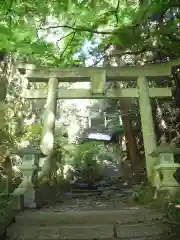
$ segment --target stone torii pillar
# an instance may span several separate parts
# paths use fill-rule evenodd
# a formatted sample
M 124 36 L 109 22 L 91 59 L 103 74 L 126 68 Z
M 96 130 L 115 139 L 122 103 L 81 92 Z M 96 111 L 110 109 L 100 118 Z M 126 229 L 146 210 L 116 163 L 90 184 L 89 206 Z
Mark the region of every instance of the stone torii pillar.
M 152 183 L 153 179 L 153 166 L 156 159 L 156 157 L 155 157 L 148 155 L 156 149 L 156 138 L 155 134 L 154 129 L 152 114 L 151 102 L 150 100 L 148 82 L 146 78 L 144 77 L 139 77 L 137 80 L 137 84 L 139 95 L 139 104 L 141 120 L 142 130 L 143 136 L 144 146 L 146 161 L 146 165 L 147 175 L 150 182 Z
M 42 152 L 46 157 L 43 160 L 41 173 L 40 171 L 38 175 L 38 180 L 40 180 L 45 176 L 49 176 L 52 166 L 53 151 L 54 145 L 54 133 L 55 125 L 56 111 L 57 99 L 58 79 L 56 78 L 50 78 L 49 81 L 48 86 L 48 90 L 47 103 L 46 101 L 44 116 L 43 123 L 42 138 L 40 147 Z

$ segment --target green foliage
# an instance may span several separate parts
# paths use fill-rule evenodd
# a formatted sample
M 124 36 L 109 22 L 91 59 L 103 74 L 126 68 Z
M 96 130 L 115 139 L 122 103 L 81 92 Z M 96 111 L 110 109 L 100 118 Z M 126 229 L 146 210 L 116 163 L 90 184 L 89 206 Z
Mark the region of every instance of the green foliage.
M 92 164 L 97 162 L 97 160 L 105 160 L 105 157 L 111 157 L 108 155 L 110 155 L 108 151 L 105 147 L 104 144 L 94 141 L 90 141 L 82 144 L 77 145 L 75 149 L 74 154 L 73 163 L 78 165 L 79 166 L 87 166 L 88 164 Z
M 0 130 L 0 149 L 7 149 L 5 150 L 12 148 L 14 145 L 15 144 L 13 136 L 5 130 Z
M 71 153 L 72 151 L 71 146 L 68 142 L 67 134 L 62 128 L 58 128 L 55 132 L 55 137 L 54 148 L 56 152 L 57 161 L 61 163 L 62 161 L 64 162 L 68 161 L 71 157 L 72 154 Z M 28 140 L 31 144 L 40 145 L 42 130 L 42 125 L 39 123 L 33 123 L 33 124 L 26 126 L 24 135 L 22 135 L 21 140 Z
M 164 215 L 164 221 L 168 223 L 168 225 L 170 228 L 170 232 L 172 236 L 171 238 L 174 239 L 179 239 L 179 235 L 180 217 L 180 201 L 178 200 L 166 200 L 165 202 L 164 200 L 164 205 L 163 209 Z
M 100 39 L 99 43 L 96 47 L 96 51 L 102 53 L 107 46 L 113 44 L 117 44 L 122 47 L 123 52 L 131 50 L 138 51 L 144 47 L 148 48 L 152 48 L 153 42 L 157 40 L 161 49 L 165 48 L 175 54 L 175 50 L 172 45 L 177 48 L 176 43 L 179 38 L 179 19 L 178 15 L 174 19 L 166 17 L 166 12 L 178 6 L 178 1 L 152 1 L 149 6 L 139 5 L 139 1 L 103 0 L 80 1 L 74 0 L 62 1 L 56 0 L 51 2 L 47 1 L 40 2 L 36 0 L 31 2 L 31 0 L 16 2 L 8 0 L 1 4 L 0 9 L 0 46 L 8 52 L 17 53 L 21 58 L 46 65 L 67 66 L 74 64 L 74 59 L 73 55 L 81 50 L 85 40 L 91 41 L 93 43 L 95 39 Z M 155 18 L 155 15 L 159 21 L 158 27 L 154 28 L 149 23 L 149 19 Z M 38 29 L 46 35 L 52 34 L 51 40 L 47 42 L 44 37 L 40 36 Z
M 176 201 L 167 202 L 165 205 L 164 212 L 165 210 L 165 216 L 168 221 L 172 223 L 175 223 L 180 224 L 180 208 L 176 207 L 179 206 L 180 201 L 176 200 Z
M 22 135 L 22 140 L 29 140 L 32 144 L 35 140 L 35 142 L 40 144 L 41 135 L 42 129 L 42 127 L 40 123 L 32 123 L 34 124 L 28 125 L 25 127 L 25 132 L 23 136 Z
M 0 223 L 3 219 L 4 220 L 5 217 L 7 217 L 7 208 L 10 202 L 10 197 L 6 195 L 1 195 L 0 198 Z
M 133 200 L 139 203 L 140 204 L 146 205 L 150 205 L 154 204 L 154 196 L 155 190 L 152 186 L 144 184 L 145 183 L 141 183 L 141 184 L 136 185 L 133 190 L 133 194 L 132 196 Z
M 55 132 L 55 142 L 54 147 L 56 151 L 57 155 L 57 160 L 58 162 L 63 164 L 67 162 L 69 162 L 72 157 L 72 145 L 68 143 L 68 136 L 66 132 L 61 128 L 57 128 Z

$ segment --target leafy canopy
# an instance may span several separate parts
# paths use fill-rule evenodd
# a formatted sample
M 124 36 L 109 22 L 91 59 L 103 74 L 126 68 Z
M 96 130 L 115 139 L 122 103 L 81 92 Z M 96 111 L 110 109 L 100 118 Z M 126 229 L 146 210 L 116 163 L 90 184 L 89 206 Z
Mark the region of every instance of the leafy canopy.
M 66 66 L 76 63 L 83 64 L 86 57 L 82 54 L 77 54 L 87 40 L 91 42 L 93 46 L 87 51 L 92 55 L 99 57 L 103 54 L 104 50 L 109 48 L 110 45 L 115 44 L 120 46 L 124 55 L 127 52 L 132 52 L 139 53 L 145 51 L 156 51 L 160 49 L 165 52 L 172 52 L 175 56 L 179 54 L 179 16 L 179 5 L 178 1 L 151 0 L 149 5 L 142 3 L 148 1 L 114 0 L 61 0 L 63 1 L 56 0 L 52 1 L 24 0 L 20 1 L 6 0 L 0 6 L 0 42 L 1 50 L 18 54 L 25 60 L 51 65 Z M 53 36 L 47 42 L 43 36 L 46 35 Z M 99 43 L 94 45 L 98 38 Z

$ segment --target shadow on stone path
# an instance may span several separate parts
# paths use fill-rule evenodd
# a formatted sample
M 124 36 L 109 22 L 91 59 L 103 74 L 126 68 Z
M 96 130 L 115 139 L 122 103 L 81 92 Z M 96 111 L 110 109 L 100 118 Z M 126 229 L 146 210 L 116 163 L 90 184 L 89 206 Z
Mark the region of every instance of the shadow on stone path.
M 69 240 L 95 240 L 116 239 L 149 240 L 147 239 L 160 240 L 166 234 L 164 228 L 167 232 L 167 227 L 162 222 L 162 214 L 154 210 L 138 206 L 127 201 L 127 197 L 119 197 L 114 195 L 107 199 L 101 199 L 97 200 L 95 196 L 80 198 L 66 198 L 64 202 L 55 204 L 54 206 L 46 206 L 39 210 L 31 210 L 29 209 L 22 212 L 16 217 L 16 221 L 7 231 L 7 239 L 12 240 L 32 240 L 36 239 L 45 240 L 49 239 L 56 240 L 64 239 Z

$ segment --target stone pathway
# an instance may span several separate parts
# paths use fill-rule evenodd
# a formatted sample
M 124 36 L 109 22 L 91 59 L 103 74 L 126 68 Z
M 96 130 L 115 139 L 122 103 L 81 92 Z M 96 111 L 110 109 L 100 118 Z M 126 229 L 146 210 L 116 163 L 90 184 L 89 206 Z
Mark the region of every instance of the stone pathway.
M 166 234 L 167 228 L 161 221 L 162 217 L 162 214 L 150 209 L 127 203 L 127 198 L 125 198 L 114 196 L 107 200 L 103 199 L 97 201 L 95 197 L 91 196 L 92 197 L 77 199 L 69 198 L 63 203 L 59 203 L 52 207 L 45 207 L 40 210 L 25 210 L 16 216 L 16 222 L 7 229 L 7 240 L 32 240 L 36 239 L 43 240 L 59 240 L 63 239 L 70 240 L 100 240 L 111 239 L 148 240 L 152 239 L 154 240 L 163 239 L 163 235 Z

